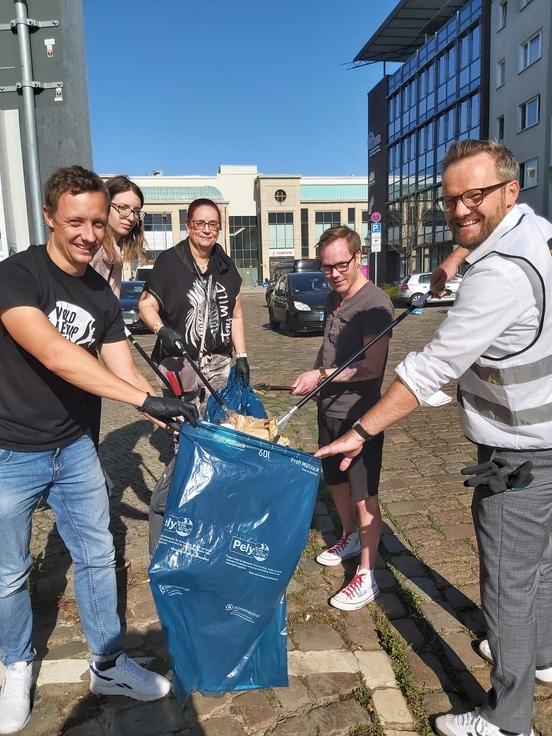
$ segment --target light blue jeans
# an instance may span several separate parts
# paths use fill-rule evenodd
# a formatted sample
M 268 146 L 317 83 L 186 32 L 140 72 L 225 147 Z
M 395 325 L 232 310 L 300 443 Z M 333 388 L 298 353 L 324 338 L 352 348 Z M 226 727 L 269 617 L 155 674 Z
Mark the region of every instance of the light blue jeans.
M 32 660 L 36 654 L 31 643 L 32 613 L 27 581 L 32 565 L 30 542 L 32 514 L 43 494 L 55 514 L 57 529 L 69 551 L 74 564 L 74 584 L 82 628 L 93 659 L 101 661 L 117 656 L 122 650 L 120 643 L 121 629 L 117 608 L 114 546 L 109 528 L 109 502 L 103 474 L 93 443 L 87 435 L 64 447 L 42 452 L 19 452 L 0 449 L 0 646 L 5 664 Z

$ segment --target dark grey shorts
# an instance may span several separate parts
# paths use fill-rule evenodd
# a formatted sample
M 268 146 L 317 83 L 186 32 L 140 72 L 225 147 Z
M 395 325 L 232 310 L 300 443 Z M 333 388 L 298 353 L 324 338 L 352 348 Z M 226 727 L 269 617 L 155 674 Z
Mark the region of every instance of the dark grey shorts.
M 322 459 L 322 467 L 324 480 L 329 485 L 336 485 L 349 482 L 352 498 L 356 501 L 360 501 L 370 496 L 377 496 L 381 469 L 384 434 L 380 433 L 374 439 L 365 443 L 360 454 L 354 459 L 347 471 L 343 472 L 338 468 L 343 456 L 341 455 Z M 327 416 L 320 412 L 318 413 L 319 447 L 327 445 L 348 431 L 357 420 L 339 419 Z

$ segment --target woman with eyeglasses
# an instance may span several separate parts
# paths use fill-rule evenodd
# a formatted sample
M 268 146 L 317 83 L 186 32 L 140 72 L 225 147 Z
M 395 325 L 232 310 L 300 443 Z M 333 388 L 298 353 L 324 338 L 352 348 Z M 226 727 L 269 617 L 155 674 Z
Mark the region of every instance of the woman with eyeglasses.
M 127 177 L 122 174 L 109 179 L 105 182 L 111 197 L 106 235 L 103 243 L 91 262 L 91 266 L 107 280 L 116 296 L 120 296 L 121 284 L 124 264 L 132 265 L 136 262 L 143 263 L 147 261 L 142 225 L 144 197 L 139 187 Z
M 222 223 L 219 207 L 211 200 L 202 198 L 194 200 L 189 206 L 187 216 L 188 238 L 159 255 L 144 288 L 139 305 L 141 319 L 158 337 L 152 356 L 159 363 L 178 372 L 186 400 L 195 400 L 200 410 L 204 408 L 195 374 L 180 360 L 175 366 L 174 359 L 182 355 L 179 345 L 183 346 L 216 390 L 220 390 L 226 385 L 233 355 L 235 359 L 236 378 L 245 384 L 249 384 L 249 367 L 247 358 L 243 312 L 240 297 L 241 278 L 232 260 L 217 242 Z

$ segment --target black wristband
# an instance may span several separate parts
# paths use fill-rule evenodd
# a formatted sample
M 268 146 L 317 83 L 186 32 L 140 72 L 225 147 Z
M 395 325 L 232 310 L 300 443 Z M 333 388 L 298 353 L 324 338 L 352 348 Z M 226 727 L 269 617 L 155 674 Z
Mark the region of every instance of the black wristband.
M 369 441 L 374 438 L 374 436 L 370 434 L 364 429 L 360 423 L 361 422 L 357 422 L 357 423 L 353 425 L 352 429 L 356 431 L 365 442 Z

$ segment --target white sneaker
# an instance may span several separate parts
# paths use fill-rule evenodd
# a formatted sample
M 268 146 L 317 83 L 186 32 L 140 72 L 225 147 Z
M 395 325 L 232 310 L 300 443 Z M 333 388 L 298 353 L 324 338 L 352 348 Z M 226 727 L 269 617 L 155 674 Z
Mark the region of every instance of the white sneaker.
M 157 673 L 148 670 L 142 667 L 123 653 L 115 660 L 115 666 L 103 671 L 98 670 L 94 662 L 90 663 L 90 692 L 99 695 L 123 695 L 141 701 L 151 701 L 159 699 L 167 695 L 171 689 L 171 684 L 168 679 Z
M 435 724 L 435 729 L 440 736 L 503 736 L 507 733 L 511 736 L 515 736 L 510 732 L 505 732 L 479 715 L 478 708 L 473 711 L 457 715 L 449 714 L 437 717 Z M 532 729 L 529 736 L 535 736 L 534 732 Z M 516 736 L 524 736 L 522 733 Z
M 0 695 L 0 734 L 9 734 L 19 732 L 27 723 L 31 714 L 30 699 L 30 693 L 32 681 L 32 662 L 20 661 L 7 666 L 3 685 Z
M 340 591 L 329 600 L 332 606 L 341 610 L 350 611 L 359 609 L 375 599 L 380 593 L 379 588 L 372 575 L 371 571 L 358 568 L 354 578 Z
M 343 560 L 360 555 L 360 543 L 358 535 L 358 530 L 348 534 L 343 534 L 336 544 L 321 553 L 316 557 L 316 561 L 320 564 L 326 566 L 334 566 L 340 564 Z
M 538 683 L 548 685 L 552 685 L 552 666 L 546 666 L 542 667 L 536 666 L 535 678 Z M 493 665 L 494 662 L 488 641 L 489 640 L 483 639 L 478 646 L 479 655 Z

